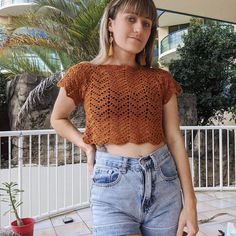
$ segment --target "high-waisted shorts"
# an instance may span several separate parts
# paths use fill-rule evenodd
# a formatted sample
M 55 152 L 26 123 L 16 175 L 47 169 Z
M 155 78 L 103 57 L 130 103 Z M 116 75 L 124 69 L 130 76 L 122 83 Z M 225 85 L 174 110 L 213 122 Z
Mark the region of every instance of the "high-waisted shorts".
M 182 196 L 180 183 L 174 160 L 166 145 L 146 156 L 134 158 L 115 155 L 99 150 L 96 151 L 96 161 L 92 176 L 92 180 L 90 200 L 90 206 L 92 211 L 93 231 L 93 236 L 122 236 L 130 234 L 141 234 L 144 236 L 176 236 L 179 216 L 182 208 Z

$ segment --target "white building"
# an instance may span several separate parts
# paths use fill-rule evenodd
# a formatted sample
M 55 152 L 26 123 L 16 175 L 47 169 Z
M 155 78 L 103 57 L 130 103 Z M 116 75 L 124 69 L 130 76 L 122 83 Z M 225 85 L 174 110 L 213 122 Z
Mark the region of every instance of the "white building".
M 155 1 L 158 8 L 158 18 L 159 16 L 158 25 L 158 40 L 157 38 L 158 58 L 163 62 L 170 62 L 171 59 L 177 59 L 179 55 L 177 53 L 177 46 L 183 46 L 183 42 L 182 38 L 183 34 L 187 33 L 190 20 L 193 17 L 197 17 L 201 18 L 205 21 L 208 19 L 219 20 L 233 25 L 236 32 L 236 3 L 234 0 L 230 0 L 226 2 L 221 0 L 214 1 L 212 0 L 197 0 L 199 1 L 192 0 L 188 0 L 188 4 L 186 1 L 182 0 L 173 1 L 169 0 L 161 1 Z M 231 120 L 232 115 L 225 113 L 225 118 L 223 122 L 224 124 L 231 125 L 235 125 L 235 121 Z M 219 121 L 213 119 L 213 121 L 217 126 L 223 123 Z
M 11 16 L 14 16 L 22 14 L 25 11 L 33 7 L 33 0 L 0 0 L 0 23 L 8 23 L 10 20 Z

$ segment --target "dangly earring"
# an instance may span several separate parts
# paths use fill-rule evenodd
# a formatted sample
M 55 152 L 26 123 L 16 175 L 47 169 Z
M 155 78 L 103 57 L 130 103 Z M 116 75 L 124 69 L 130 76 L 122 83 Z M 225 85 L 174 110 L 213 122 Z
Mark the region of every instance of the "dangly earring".
M 146 54 L 145 49 L 144 47 L 143 51 L 140 56 L 141 57 L 140 62 L 141 65 L 144 66 L 146 65 Z
M 108 54 L 109 57 L 113 56 L 113 37 L 111 31 L 109 34 L 109 45 L 110 43 Z

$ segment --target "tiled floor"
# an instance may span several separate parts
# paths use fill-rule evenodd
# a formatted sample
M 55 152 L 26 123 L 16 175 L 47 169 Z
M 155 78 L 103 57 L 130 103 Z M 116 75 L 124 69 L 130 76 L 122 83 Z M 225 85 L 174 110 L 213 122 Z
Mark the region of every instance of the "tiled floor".
M 228 221 L 236 224 L 236 191 L 225 191 L 223 192 L 198 192 L 196 193 L 198 201 L 197 210 L 198 208 L 198 216 L 199 220 L 207 219 L 219 213 L 226 213 L 215 218 L 207 223 L 201 224 L 199 226 L 200 230 L 197 236 L 216 236 L 220 235 L 218 230 L 224 230 Z M 35 236 L 87 236 L 92 235 L 91 231 L 92 227 L 91 214 L 90 208 L 86 208 L 71 213 L 66 215 L 73 218 L 74 222 L 72 223 L 64 224 L 62 220 L 64 216 L 55 217 L 38 223 L 35 226 Z

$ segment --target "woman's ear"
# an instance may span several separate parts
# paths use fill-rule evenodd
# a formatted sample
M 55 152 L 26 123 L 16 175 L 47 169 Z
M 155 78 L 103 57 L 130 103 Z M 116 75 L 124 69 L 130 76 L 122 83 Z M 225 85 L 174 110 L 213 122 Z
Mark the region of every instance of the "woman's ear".
M 113 25 L 112 27 L 113 23 L 113 21 L 110 17 L 108 20 L 108 30 L 109 32 L 113 32 Z

